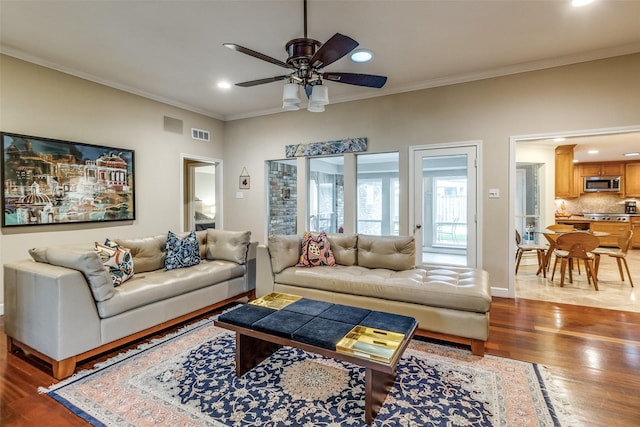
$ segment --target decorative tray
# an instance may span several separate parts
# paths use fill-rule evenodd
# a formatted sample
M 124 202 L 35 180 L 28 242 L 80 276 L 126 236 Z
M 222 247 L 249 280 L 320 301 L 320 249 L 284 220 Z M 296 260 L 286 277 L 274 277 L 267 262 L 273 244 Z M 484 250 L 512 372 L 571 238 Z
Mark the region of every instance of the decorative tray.
M 404 338 L 404 334 L 387 331 L 361 326 L 356 326 L 336 344 L 336 352 L 373 360 L 389 365 L 398 349 Z
M 250 301 L 249 304 L 270 308 L 278 310 L 283 308 L 292 303 L 302 298 L 302 297 L 294 295 L 282 293 L 271 293 L 269 294 L 254 300 Z

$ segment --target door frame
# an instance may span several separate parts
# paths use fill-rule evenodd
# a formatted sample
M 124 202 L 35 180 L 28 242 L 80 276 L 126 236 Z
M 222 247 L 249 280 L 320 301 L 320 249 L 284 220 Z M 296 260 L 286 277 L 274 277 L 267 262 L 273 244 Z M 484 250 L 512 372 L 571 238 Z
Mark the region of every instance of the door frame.
M 191 230 L 185 230 L 185 208 L 184 201 L 188 194 L 187 189 L 188 181 L 186 163 L 191 162 L 209 163 L 216 166 L 215 181 L 216 213 L 216 228 L 223 229 L 224 219 L 223 198 L 223 160 L 196 155 L 180 153 L 180 188 L 179 195 L 180 227 L 183 233 Z
M 415 156 L 418 151 L 463 148 L 473 147 L 476 151 L 475 178 L 476 210 L 475 217 L 467 220 L 475 220 L 475 267 L 480 268 L 483 263 L 483 253 L 482 249 L 483 245 L 482 199 L 481 195 L 482 183 L 482 152 L 481 148 L 482 144 L 482 140 L 471 140 L 436 144 L 432 144 L 413 146 L 409 146 L 408 171 L 409 169 L 408 181 L 409 193 L 408 231 L 410 235 L 415 235 L 417 231 L 416 227 L 415 208 L 415 200 L 414 196 L 417 184 L 415 177 L 416 173 L 415 168 Z M 423 263 L 422 258 L 422 250 L 416 250 L 416 263 L 419 265 Z

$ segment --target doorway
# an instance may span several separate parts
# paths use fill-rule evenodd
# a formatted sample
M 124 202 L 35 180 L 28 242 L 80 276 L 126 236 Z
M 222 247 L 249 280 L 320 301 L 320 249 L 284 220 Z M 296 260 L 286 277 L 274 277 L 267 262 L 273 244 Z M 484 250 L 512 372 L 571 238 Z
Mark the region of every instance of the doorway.
M 204 230 L 208 228 L 222 228 L 222 196 L 221 192 L 222 172 L 222 160 L 197 157 L 191 157 L 183 156 L 181 165 L 183 185 L 181 186 L 183 207 L 182 212 L 182 222 L 184 231 L 199 230 Z
M 477 222 L 479 209 L 478 190 L 478 143 L 467 143 L 435 147 L 431 146 L 414 147 L 409 150 L 412 168 L 411 192 L 414 196 L 410 203 L 410 211 L 417 247 L 422 249 L 420 263 L 439 263 L 474 267 L 480 265 L 478 246 L 479 242 Z
M 622 153 L 631 150 L 638 145 L 627 146 L 619 142 L 625 142 L 628 136 L 640 131 L 640 126 L 625 127 L 515 136 L 510 138 L 510 173 L 509 230 L 514 234 L 516 230 L 527 229 L 540 232 L 549 225 L 555 223 L 555 210 L 562 210 L 564 204 L 555 199 L 555 145 L 576 144 L 575 158 L 587 162 L 626 161 L 625 158 L 601 157 L 609 155 L 610 147 L 616 147 L 614 151 Z M 601 290 L 595 298 L 592 287 L 585 285 L 584 293 L 567 286 L 562 288 L 550 281 L 550 275 L 546 278 L 536 275 L 537 261 L 533 256 L 529 262 L 521 263 L 518 275 L 515 274 L 515 257 L 509 256 L 509 296 L 588 306 L 625 310 L 637 306 L 635 289 L 626 288 L 627 283 L 621 283 L 615 263 L 601 262 L 598 277 Z M 531 173 L 524 179 L 533 181 L 525 183 L 525 187 L 537 193 L 538 201 L 524 201 L 522 188 L 523 180 L 522 166 L 528 166 L 537 169 L 537 181 Z M 576 207 L 570 211 L 579 214 L 586 211 L 591 212 L 591 203 L 594 199 L 581 197 L 566 200 Z M 613 203 L 597 208 L 609 211 L 622 208 L 623 198 L 616 198 Z M 600 149 L 599 158 L 585 159 L 585 154 L 596 146 Z M 515 254 L 515 235 L 512 234 L 509 240 L 510 254 Z M 640 257 L 639 251 L 630 251 L 630 259 Z M 540 240 L 537 232 L 538 244 L 546 242 Z M 639 273 L 632 271 L 632 278 Z M 523 203 L 528 206 L 523 209 Z

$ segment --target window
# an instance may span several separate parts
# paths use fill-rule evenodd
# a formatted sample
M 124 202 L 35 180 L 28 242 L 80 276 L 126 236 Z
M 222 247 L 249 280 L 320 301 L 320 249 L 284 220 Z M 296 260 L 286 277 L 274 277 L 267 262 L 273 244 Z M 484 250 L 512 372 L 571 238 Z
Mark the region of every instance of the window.
M 356 217 L 358 233 L 373 235 L 399 235 L 399 153 L 378 153 L 376 154 L 365 154 L 357 156 L 357 210 Z
M 344 232 L 344 156 L 339 156 L 330 157 L 314 158 L 309 159 L 309 188 L 308 192 L 309 210 L 309 231 L 324 231 L 328 233 Z

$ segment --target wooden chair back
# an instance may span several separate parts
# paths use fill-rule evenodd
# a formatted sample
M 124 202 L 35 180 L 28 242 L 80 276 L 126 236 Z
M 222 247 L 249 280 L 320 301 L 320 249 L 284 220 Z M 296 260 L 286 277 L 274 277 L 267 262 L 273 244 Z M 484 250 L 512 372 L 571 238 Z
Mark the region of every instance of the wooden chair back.
M 620 250 L 621 253 L 626 255 L 631 245 L 631 243 L 633 235 L 633 231 L 629 230 L 627 231 L 626 231 L 618 237 L 618 246 Z
M 569 232 L 559 236 L 556 242 L 556 247 L 559 249 L 564 250 L 569 252 L 568 257 L 571 258 L 590 259 L 588 253 L 598 247 L 600 243 L 599 239 L 594 235 L 584 232 Z

